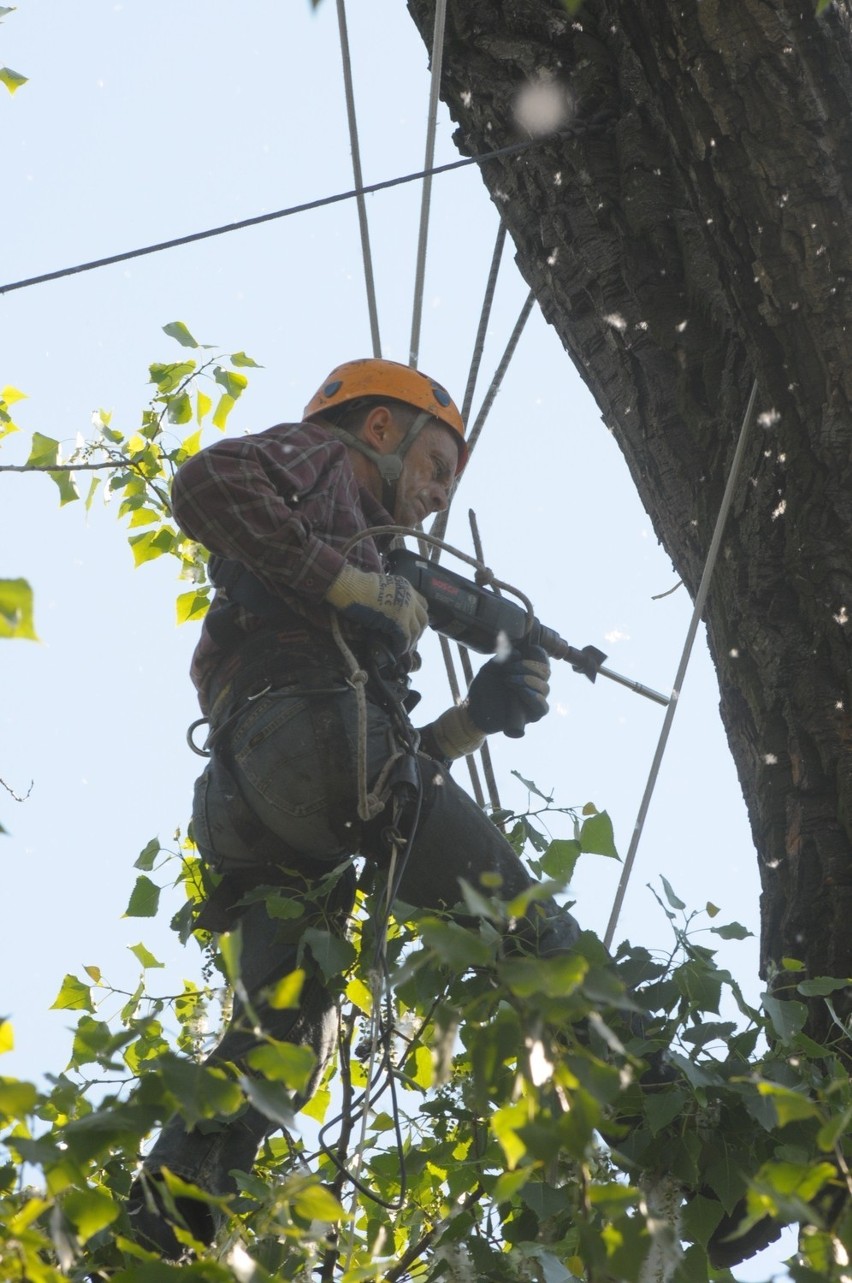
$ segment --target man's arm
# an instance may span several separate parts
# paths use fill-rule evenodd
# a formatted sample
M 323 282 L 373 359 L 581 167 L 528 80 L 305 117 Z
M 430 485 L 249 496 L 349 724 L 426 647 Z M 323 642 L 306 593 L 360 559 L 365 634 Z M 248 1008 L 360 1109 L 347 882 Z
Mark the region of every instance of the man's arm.
M 270 592 L 277 594 L 285 587 L 317 603 L 321 602 L 345 565 L 343 557 L 314 531 L 298 509 L 299 495 L 316 487 L 326 462 L 316 451 L 309 455 L 290 447 L 284 438 L 269 433 L 221 441 L 193 456 L 178 469 L 172 488 L 172 511 L 181 529 L 216 555 L 237 561 L 250 569 Z M 357 507 L 358 497 L 355 482 L 338 476 L 339 487 L 336 502 L 349 501 Z
M 462 703 L 447 710 L 434 722 L 420 730 L 424 750 L 431 755 L 453 760 L 477 751 L 481 746 L 486 734 L 521 730 L 526 724 L 540 720 L 548 711 L 550 665 L 546 653 L 540 647 L 530 646 L 522 650 L 514 649 L 504 658 L 494 658 L 484 665 L 472 682 L 467 698 Z

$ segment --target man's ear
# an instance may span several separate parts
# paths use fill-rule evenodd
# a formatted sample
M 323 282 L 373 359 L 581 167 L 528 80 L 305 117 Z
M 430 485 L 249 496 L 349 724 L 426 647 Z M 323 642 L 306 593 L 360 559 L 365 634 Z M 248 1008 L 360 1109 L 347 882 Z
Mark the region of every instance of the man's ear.
M 358 434 L 364 442 L 378 453 L 383 454 L 392 452 L 398 443 L 400 434 L 394 420 L 393 414 L 389 407 L 380 405 L 372 408 L 367 415 Z

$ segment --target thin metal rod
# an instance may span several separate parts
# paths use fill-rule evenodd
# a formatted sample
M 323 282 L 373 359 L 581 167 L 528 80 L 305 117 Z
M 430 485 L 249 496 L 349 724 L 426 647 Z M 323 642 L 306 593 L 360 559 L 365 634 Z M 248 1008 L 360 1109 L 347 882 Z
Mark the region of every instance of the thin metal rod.
M 536 297 L 531 291 L 522 308 L 505 350 L 496 370 L 472 429 L 467 439 L 468 447 L 468 464 L 474 448 L 478 440 L 512 358 Z M 443 538 L 447 528 L 450 507 L 448 508 L 438 514 L 434 521 L 429 533 L 438 538 Z M 455 488 L 450 498 L 450 506 L 456 493 Z
M 471 411 L 474 393 L 480 367 L 496 284 L 504 247 L 506 235 L 506 225 L 501 220 L 499 224 L 482 306 L 461 413 L 463 422 L 467 423 Z
M 420 225 L 416 264 L 413 315 L 409 359 L 410 366 L 416 368 L 418 364 L 422 313 L 431 193 L 431 173 L 424 178 L 422 191 Z M 431 80 L 424 170 L 431 170 L 434 155 L 437 111 L 442 66 L 446 7 L 446 0 L 437 0 L 432 49 Z
M 638 681 L 618 673 L 604 666 L 600 666 L 596 669 L 598 674 L 626 687 L 635 693 L 639 694 L 663 706 L 668 706 L 672 701 L 671 697 L 662 694 Z
M 351 64 L 351 58 L 344 0 L 337 0 L 337 9 L 347 114 L 357 206 L 373 353 L 374 357 L 381 358 L 381 344 L 375 286 L 365 198 L 363 190 L 363 180 Z
M 740 472 L 758 388 L 755 379 L 743 420 L 734 456 L 695 601 L 693 610 L 671 696 L 628 850 L 604 939 L 607 949 L 611 946 L 648 811 L 679 699 L 699 622 L 702 615 L 722 539 L 727 518 Z

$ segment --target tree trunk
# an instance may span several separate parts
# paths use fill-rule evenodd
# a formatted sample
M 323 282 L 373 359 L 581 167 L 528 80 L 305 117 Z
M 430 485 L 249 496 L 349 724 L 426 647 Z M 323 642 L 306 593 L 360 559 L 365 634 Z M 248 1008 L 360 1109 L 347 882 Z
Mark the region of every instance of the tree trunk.
M 517 262 L 615 434 L 658 535 L 692 595 L 697 589 L 752 381 L 759 381 L 758 412 L 706 610 L 709 641 L 720 682 L 722 714 L 746 800 L 762 877 L 762 970 L 769 975 L 782 957 L 800 958 L 811 975 L 852 976 L 852 677 L 849 670 L 852 621 L 852 343 L 849 330 L 852 268 L 852 59 L 850 7 L 842 0 L 817 18 L 814 0 L 592 0 L 573 18 L 558 0 L 449 0 L 441 93 L 458 125 L 457 143 L 465 154 L 495 149 L 524 137 L 516 116 L 520 92 L 541 84 L 564 99 L 572 132 L 512 158 L 483 164 L 483 178 L 516 244 Z M 408 0 L 425 40 L 430 45 L 435 0 Z

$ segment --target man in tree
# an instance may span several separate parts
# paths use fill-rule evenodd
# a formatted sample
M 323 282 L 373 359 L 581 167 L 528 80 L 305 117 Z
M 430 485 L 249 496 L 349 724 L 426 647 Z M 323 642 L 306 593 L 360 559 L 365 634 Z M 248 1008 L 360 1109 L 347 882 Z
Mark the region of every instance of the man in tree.
M 310 931 L 342 936 L 356 895 L 351 855 L 360 854 L 387 873 L 389 896 L 419 907 L 448 910 L 462 902 L 462 881 L 510 901 L 533 884 L 506 838 L 449 776 L 450 761 L 478 749 L 485 734 L 539 720 L 547 711 L 548 659 L 537 647 L 489 661 L 473 681 L 467 699 L 416 733 L 406 714 L 418 698 L 407 688 L 416 644 L 427 622 L 426 604 L 405 579 L 384 574 L 382 555 L 392 535 L 364 535 L 372 527 L 414 526 L 447 506 L 453 481 L 466 462 L 464 423 L 448 393 L 428 376 L 393 362 L 373 359 L 350 362 L 334 369 L 305 409 L 304 422 L 217 444 L 188 460 L 174 478 L 173 512 L 184 530 L 212 551 L 211 576 L 217 589 L 191 669 L 208 724 L 210 760 L 197 785 L 192 824 L 201 857 L 221 877 L 198 922 L 217 932 L 241 923 L 240 990 L 229 1029 L 210 1060 L 241 1063 L 263 1035 L 312 1047 L 317 1061 L 303 1100 L 316 1086 L 336 1044 L 337 1004 L 310 952 Z M 277 1125 L 250 1105 L 238 1117 L 204 1129 L 187 1129 L 178 1116 L 166 1124 L 131 1194 L 130 1211 L 139 1239 L 176 1259 L 182 1250 L 172 1228 L 181 1218 L 197 1240 L 211 1242 L 216 1228 L 208 1206 L 194 1199 L 169 1200 L 157 1175 L 164 1167 L 216 1195 L 236 1190 L 232 1170 L 250 1171 L 261 1141 Z M 580 934 L 574 918 L 550 899 L 533 899 L 508 932 L 515 946 L 545 955 L 568 949 Z M 297 1010 L 277 1010 L 268 999 L 276 983 L 299 967 L 307 971 Z M 274 899 L 289 899 L 288 916 L 274 915 Z

